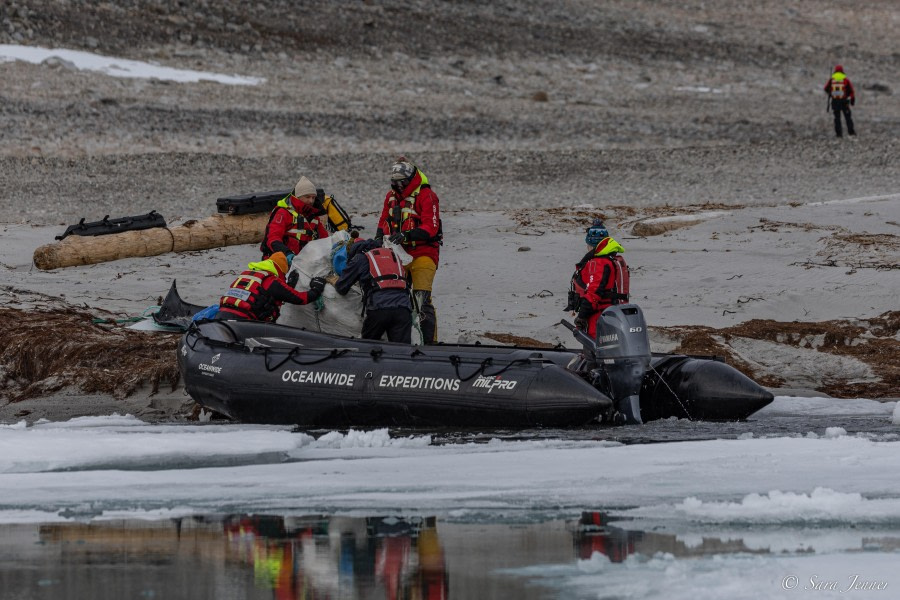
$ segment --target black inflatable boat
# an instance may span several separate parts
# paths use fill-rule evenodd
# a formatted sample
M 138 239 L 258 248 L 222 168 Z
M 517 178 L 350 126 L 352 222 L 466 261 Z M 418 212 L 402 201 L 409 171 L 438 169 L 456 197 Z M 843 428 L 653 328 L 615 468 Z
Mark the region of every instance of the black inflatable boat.
M 178 362 L 188 392 L 198 404 L 242 422 L 325 427 L 414 425 L 495 427 L 576 426 L 591 423 L 635 423 L 672 417 L 700 420 L 742 420 L 772 401 L 773 395 L 723 361 L 679 355 L 651 355 L 642 313 L 636 305 L 622 305 L 605 310 L 598 324 L 598 342 L 569 326 L 584 346 L 583 350 L 474 345 L 439 345 L 418 346 L 340 337 L 278 325 L 244 321 L 202 321 L 191 325 L 178 348 Z

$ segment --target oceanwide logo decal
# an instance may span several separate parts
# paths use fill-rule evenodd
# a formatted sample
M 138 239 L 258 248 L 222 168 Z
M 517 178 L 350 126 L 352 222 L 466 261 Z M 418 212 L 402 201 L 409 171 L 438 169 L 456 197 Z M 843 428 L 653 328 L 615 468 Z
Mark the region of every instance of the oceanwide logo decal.
M 222 371 L 222 367 L 214 365 L 221 358 L 221 353 L 213 355 L 208 363 L 198 363 L 198 369 L 202 375 L 213 377 L 216 374 L 220 374 Z M 182 352 L 186 355 L 186 350 L 183 346 Z
M 220 374 L 222 370 L 222 367 L 204 363 L 199 363 L 198 368 L 202 373 L 202 374 L 211 376 L 214 374 Z
M 356 374 L 300 370 L 285 370 L 281 377 L 283 382 L 318 384 L 352 387 L 355 381 Z

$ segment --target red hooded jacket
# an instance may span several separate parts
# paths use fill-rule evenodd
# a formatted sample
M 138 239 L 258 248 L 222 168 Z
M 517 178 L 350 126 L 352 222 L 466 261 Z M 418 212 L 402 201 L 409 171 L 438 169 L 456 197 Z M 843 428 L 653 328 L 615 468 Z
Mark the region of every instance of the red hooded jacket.
M 289 195 L 280 201 L 271 214 L 269 222 L 266 228 L 261 249 L 264 259 L 275 252 L 281 251 L 287 254 L 298 254 L 309 241 L 326 238 L 329 234 L 323 222 L 324 212 Z
M 432 190 L 425 175 L 418 168 L 415 175 L 408 186 L 399 195 L 392 190 L 387 193 L 377 227 L 387 238 L 396 232 L 406 233 L 406 240 L 402 245 L 403 249 L 413 257 L 428 256 L 437 266 L 439 257 L 441 225 L 438 197 Z

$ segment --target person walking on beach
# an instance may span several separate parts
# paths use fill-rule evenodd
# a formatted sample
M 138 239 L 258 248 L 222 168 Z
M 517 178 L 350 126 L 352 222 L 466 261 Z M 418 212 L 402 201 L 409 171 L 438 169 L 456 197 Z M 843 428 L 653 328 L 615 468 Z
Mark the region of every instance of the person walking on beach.
M 842 137 L 842 130 L 841 113 L 846 121 L 848 134 L 852 136 L 856 135 L 850 107 L 855 105 L 855 90 L 850 80 L 844 73 L 842 65 L 836 65 L 830 78 L 824 87 L 824 91 L 830 98 L 830 103 L 834 118 L 836 137 Z
M 329 234 L 326 228 L 326 211 L 317 205 L 317 189 L 307 177 L 302 176 L 289 195 L 279 201 L 271 213 L 260 247 L 264 260 L 276 252 L 283 252 L 290 266 L 295 255 L 299 253 L 307 243 L 313 240 L 326 238 Z
M 401 156 L 391 167 L 391 188 L 386 194 L 377 227 L 376 240 L 386 236 L 392 243 L 399 244 L 414 260 L 406 267 L 411 275 L 414 309 L 418 311 L 424 343 L 428 344 L 437 342 L 437 321 L 432 295 L 433 283 L 436 272 L 443 235 L 439 209 L 439 199 L 431 187 L 427 176 L 406 158 Z
M 365 339 L 380 340 L 385 333 L 389 341 L 411 344 L 412 319 L 410 295 L 405 270 L 396 254 L 391 249 L 382 247 L 382 240 L 366 240 L 353 243 L 348 250 L 348 261 L 338 280 L 333 285 L 340 295 L 346 295 L 354 283 L 359 282 L 363 290 L 363 302 L 365 314 L 361 335 Z
M 572 286 L 577 296 L 577 316 L 574 324 L 589 335 L 592 339 L 596 337 L 596 322 L 603 310 L 615 304 L 627 303 L 629 298 L 629 274 L 627 264 L 621 255 L 625 250 L 617 241 L 610 237 L 602 222 L 596 222 L 587 230 L 585 240 L 589 250 L 577 265 L 572 281 Z
M 285 278 L 289 268 L 284 252 L 276 252 L 267 259 L 248 264 L 248 269 L 242 272 L 232 283 L 219 302 L 219 310 L 215 318 L 221 320 L 234 319 L 276 322 L 280 314 L 280 307 L 284 302 L 301 305 L 316 301 L 322 294 L 326 281 L 319 276 L 311 279 L 309 292 L 297 292 L 294 288 L 300 275 L 296 272 L 292 273 L 290 278 Z

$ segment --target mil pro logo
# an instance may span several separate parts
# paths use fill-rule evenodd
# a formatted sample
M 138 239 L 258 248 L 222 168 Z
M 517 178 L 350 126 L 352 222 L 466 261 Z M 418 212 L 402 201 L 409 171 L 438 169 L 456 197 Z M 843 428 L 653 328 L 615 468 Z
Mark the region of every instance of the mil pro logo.
M 504 380 L 499 377 L 501 376 L 479 376 L 472 384 L 472 388 L 486 388 L 490 394 L 494 389 L 511 390 L 516 386 L 518 382 L 514 380 Z

